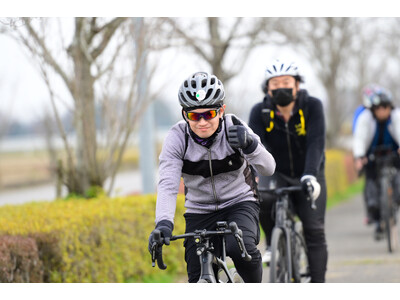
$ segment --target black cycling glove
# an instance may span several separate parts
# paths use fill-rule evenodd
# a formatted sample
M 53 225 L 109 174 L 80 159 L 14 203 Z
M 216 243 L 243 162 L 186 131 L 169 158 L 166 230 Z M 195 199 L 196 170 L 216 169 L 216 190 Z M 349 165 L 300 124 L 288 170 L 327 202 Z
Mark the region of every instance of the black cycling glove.
M 231 147 L 236 148 L 241 148 L 245 154 L 249 154 L 253 152 L 256 148 L 258 144 L 257 140 L 252 137 L 248 132 L 246 128 L 242 125 L 234 125 L 228 128 L 228 141 Z
M 159 230 L 161 233 L 161 237 L 165 238 L 164 239 L 164 243 L 168 245 L 170 244 L 170 240 L 168 239 L 172 236 L 173 226 L 174 228 L 173 223 L 167 220 L 163 220 L 159 222 L 158 222 L 155 229 Z M 154 239 L 153 232 L 155 231 L 152 231 L 149 237 L 149 242 L 148 249 L 151 254 L 153 243 L 155 242 Z M 156 251 L 161 253 L 161 247 L 157 247 Z M 158 245 L 161 246 L 163 245 Z

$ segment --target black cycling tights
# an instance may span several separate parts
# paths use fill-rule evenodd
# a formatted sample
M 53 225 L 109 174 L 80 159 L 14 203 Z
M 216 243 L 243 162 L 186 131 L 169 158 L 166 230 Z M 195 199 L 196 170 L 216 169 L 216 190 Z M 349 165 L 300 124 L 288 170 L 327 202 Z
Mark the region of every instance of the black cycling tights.
M 259 205 L 255 202 L 241 202 L 230 207 L 208 214 L 185 214 L 186 226 L 186 232 L 205 229 L 210 230 L 216 230 L 216 221 L 226 221 L 228 224 L 233 221 L 237 223 L 238 227 L 243 231 L 243 239 L 248 253 L 252 256 L 252 260 L 249 262 L 244 261 L 242 257 L 236 241 L 233 236 L 229 235 L 226 239 L 226 245 L 227 255 L 231 257 L 238 272 L 245 282 L 260 283 L 262 280 L 262 264 L 260 251 L 256 248 L 259 241 Z M 193 239 L 186 239 L 184 243 L 185 248 L 185 258 L 187 265 L 188 279 L 190 283 L 197 282 L 200 276 L 200 266 L 199 257 L 196 253 L 196 246 Z M 217 239 L 213 243 L 217 252 L 220 247 Z

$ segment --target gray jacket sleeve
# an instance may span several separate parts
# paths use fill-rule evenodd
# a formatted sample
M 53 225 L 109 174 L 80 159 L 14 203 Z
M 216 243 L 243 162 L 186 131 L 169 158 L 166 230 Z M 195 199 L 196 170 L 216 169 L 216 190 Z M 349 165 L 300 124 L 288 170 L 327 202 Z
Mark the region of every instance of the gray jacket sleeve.
M 156 213 L 155 224 L 162 220 L 167 220 L 174 223 L 173 216 L 175 215 L 177 196 L 179 189 L 180 182 L 183 163 L 184 143 L 184 133 L 182 128 L 179 123 L 170 130 L 165 139 L 159 159 L 159 178 L 157 196 Z

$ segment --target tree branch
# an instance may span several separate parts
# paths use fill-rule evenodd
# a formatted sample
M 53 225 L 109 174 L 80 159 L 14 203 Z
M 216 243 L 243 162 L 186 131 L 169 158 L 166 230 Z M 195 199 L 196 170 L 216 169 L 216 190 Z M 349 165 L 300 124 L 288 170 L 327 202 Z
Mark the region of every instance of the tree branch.
M 202 48 L 201 48 L 196 44 L 195 40 L 186 34 L 177 24 L 174 20 L 170 18 L 166 18 L 167 22 L 171 25 L 173 26 L 173 30 L 175 30 L 178 35 L 185 40 L 186 44 L 187 45 L 192 47 L 195 51 L 197 53 L 204 59 L 208 62 L 211 62 L 212 59 L 204 52 Z
M 103 32 L 103 35 L 102 40 L 99 45 L 99 46 L 92 50 L 91 55 L 92 58 L 95 59 L 104 51 L 111 39 L 114 33 L 118 28 L 121 24 L 127 20 L 127 18 L 116 18 L 106 24 L 98 30 L 100 32 L 98 33 Z
M 42 51 L 45 62 L 51 66 L 62 78 L 69 88 L 71 86 L 71 82 L 67 75 L 56 61 L 49 51 L 45 42 L 38 34 L 33 28 L 30 23 L 30 19 L 28 18 L 23 18 L 26 23 L 26 27 L 30 36 L 31 36 Z M 28 46 L 27 41 L 28 40 L 24 38 L 24 43 L 27 47 Z

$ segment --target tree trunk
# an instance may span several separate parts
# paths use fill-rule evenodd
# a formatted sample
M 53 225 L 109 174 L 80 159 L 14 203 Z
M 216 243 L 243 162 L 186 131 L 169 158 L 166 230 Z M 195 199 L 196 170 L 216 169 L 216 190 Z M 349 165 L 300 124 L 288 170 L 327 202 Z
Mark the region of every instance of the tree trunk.
M 75 78 L 71 91 L 76 105 L 75 113 L 76 143 L 76 170 L 69 175 L 74 177 L 74 179 L 71 178 L 72 184 L 68 188 L 70 192 L 85 195 L 86 191 L 92 186 L 103 186 L 104 179 L 99 169 L 96 161 L 97 147 L 95 106 L 94 83 L 94 79 L 90 72 L 91 62 L 85 57 L 84 53 L 78 42 L 75 47 L 71 50 L 74 63 L 75 73 Z

